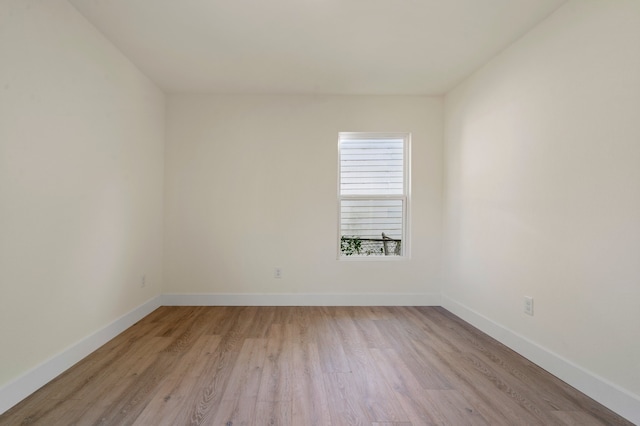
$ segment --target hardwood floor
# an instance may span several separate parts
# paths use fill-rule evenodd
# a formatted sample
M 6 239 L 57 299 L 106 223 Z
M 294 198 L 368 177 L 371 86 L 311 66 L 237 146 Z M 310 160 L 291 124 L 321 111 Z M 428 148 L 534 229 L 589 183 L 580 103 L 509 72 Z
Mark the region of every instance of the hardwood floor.
M 631 424 L 443 309 L 435 307 L 161 307 L 0 417 L 0 425 L 38 424 L 43 425 L 326 425 L 584 425 L 627 425 Z

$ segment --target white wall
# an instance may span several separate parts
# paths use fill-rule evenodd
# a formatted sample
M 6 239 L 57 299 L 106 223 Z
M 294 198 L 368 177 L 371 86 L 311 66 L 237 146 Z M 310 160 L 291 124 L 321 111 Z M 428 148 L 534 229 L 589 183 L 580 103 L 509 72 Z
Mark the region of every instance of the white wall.
M 65 0 L 5 0 L 0 7 L 0 341 L 0 388 L 109 324 L 160 293 L 162 280 L 162 246 L 164 95 L 72 8 Z M 146 274 L 147 286 L 140 288 L 141 274 Z
M 602 1 L 584 0 L 570 2 L 445 97 L 445 234 L 446 282 L 443 293 L 449 305 L 461 307 L 499 325 L 627 393 L 638 402 L 640 393 L 640 2 L 629 0 Z M 535 317 L 523 314 L 523 296 L 535 297 Z
M 286 96 L 203 96 L 175 95 L 168 98 L 165 212 L 166 217 L 165 288 L 167 293 L 246 294 L 341 294 L 370 295 L 380 293 L 425 296 L 398 300 L 439 303 L 441 249 L 442 100 L 428 97 Z M 346 262 L 337 260 L 337 142 L 339 131 L 405 131 L 413 134 L 412 258 L 405 261 Z M 327 303 L 327 299 L 277 299 L 262 299 L 264 303 L 315 303 Z M 272 277 L 275 266 L 283 268 L 282 280 Z M 349 301 L 383 301 L 366 297 Z M 341 303 L 339 296 L 330 303 Z

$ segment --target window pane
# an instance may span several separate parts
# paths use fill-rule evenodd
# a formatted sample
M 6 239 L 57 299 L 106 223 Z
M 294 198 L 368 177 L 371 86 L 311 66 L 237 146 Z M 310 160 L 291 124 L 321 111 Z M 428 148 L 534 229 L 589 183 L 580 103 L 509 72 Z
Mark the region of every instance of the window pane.
M 341 234 L 341 255 L 402 255 L 401 246 L 403 219 L 403 199 L 360 199 L 356 200 L 348 199 L 340 202 Z
M 341 195 L 402 195 L 404 191 L 404 138 L 387 138 L 385 139 L 340 139 L 340 187 Z
M 403 207 L 403 201 L 399 199 L 383 200 L 371 199 L 365 200 L 342 200 L 341 205 L 341 236 L 354 236 L 364 238 L 381 238 L 383 232 L 389 237 L 396 239 L 400 239 L 402 235 Z

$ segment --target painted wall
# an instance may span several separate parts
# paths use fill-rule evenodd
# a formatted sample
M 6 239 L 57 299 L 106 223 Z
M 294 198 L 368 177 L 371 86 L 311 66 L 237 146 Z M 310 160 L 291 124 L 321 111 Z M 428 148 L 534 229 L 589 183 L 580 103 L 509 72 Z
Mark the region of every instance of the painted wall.
M 168 98 L 165 212 L 166 217 L 165 288 L 166 293 L 249 294 L 371 294 L 380 293 L 436 296 L 439 303 L 441 259 L 442 119 L 442 99 L 422 97 L 258 96 L 209 96 L 173 95 Z M 412 187 L 411 260 L 350 262 L 337 260 L 337 139 L 339 131 L 400 131 L 412 133 Z M 274 267 L 282 267 L 282 279 L 274 279 Z
M 65 0 L 8 0 L 1 3 L 0 14 L 0 341 L 0 387 L 93 333 L 160 293 L 162 281 L 162 246 L 164 95 L 72 8 Z M 142 274 L 146 274 L 146 287 L 140 287 Z
M 640 2 L 628 0 L 600 1 L 571 1 L 445 97 L 445 235 L 446 281 L 443 292 L 444 297 L 496 323 L 619 388 L 639 401 L 640 389 Z M 534 317 L 523 314 L 523 296 L 534 297 Z

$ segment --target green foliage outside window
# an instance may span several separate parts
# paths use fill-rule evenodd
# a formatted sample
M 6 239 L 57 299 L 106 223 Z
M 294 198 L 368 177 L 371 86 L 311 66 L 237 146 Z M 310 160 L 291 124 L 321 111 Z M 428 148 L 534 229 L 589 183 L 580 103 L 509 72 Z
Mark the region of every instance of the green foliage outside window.
M 356 236 L 350 237 L 342 236 L 340 248 L 342 253 L 346 256 L 358 255 L 363 254 L 367 255 L 382 254 L 384 253 L 382 248 L 377 249 L 371 248 L 363 249 L 362 240 Z
M 344 255 L 349 256 L 356 254 L 360 254 L 362 247 L 362 242 L 359 238 L 355 237 L 351 237 L 341 236 L 341 251 Z

